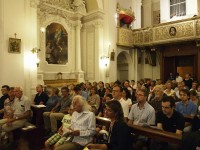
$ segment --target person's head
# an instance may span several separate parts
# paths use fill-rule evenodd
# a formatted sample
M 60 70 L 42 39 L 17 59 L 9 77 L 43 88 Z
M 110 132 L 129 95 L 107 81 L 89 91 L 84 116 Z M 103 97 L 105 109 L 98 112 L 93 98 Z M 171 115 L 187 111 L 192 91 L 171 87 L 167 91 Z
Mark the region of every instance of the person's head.
M 74 91 L 76 95 L 80 95 L 82 91 L 79 85 L 77 85 L 74 87 Z
M 150 84 L 151 86 L 155 86 L 156 85 L 156 81 L 154 80 L 152 80 Z
M 7 95 L 10 89 L 11 88 L 7 85 L 3 85 L 1 89 L 2 96 L 3 95 Z
M 23 89 L 20 87 L 14 87 L 14 93 L 16 97 L 20 99 L 22 97 L 23 93 Z
M 59 93 L 59 89 L 57 87 L 53 87 L 52 90 L 52 95 L 58 95 Z
M 198 85 L 198 82 L 197 81 L 193 81 L 192 84 L 192 89 L 196 90 Z
M 92 83 L 94 84 L 92 85 L 97 87 L 97 85 L 98 85 L 96 81 L 95 81 Z
M 43 92 L 43 86 L 40 84 L 39 83 L 36 87 L 36 91 L 39 93 Z
M 122 92 L 123 90 L 121 86 L 117 85 L 116 84 L 113 88 L 112 93 L 113 98 L 117 100 L 120 100 L 122 96 Z
M 131 80 L 131 85 L 135 85 L 135 80 Z
M 141 89 L 139 90 L 138 90 L 136 94 L 136 98 L 138 103 L 142 103 L 146 102 L 146 100 L 148 95 L 148 91 L 145 89 Z
M 157 85 L 161 85 L 162 84 L 162 80 L 161 79 L 157 79 Z
M 80 113 L 83 111 L 91 111 L 92 110 L 91 107 L 83 97 L 79 95 L 78 95 L 74 96 L 74 97 L 72 101 L 72 105 L 75 112 L 76 110 L 79 114 Z
M 190 79 L 190 74 L 188 73 L 186 74 L 185 75 L 185 79 Z
M 175 101 L 172 96 L 165 96 L 167 97 L 163 97 L 162 102 L 161 106 L 162 104 L 162 110 L 165 115 L 169 116 L 173 114 L 174 109 L 175 105 Z
M 86 85 L 86 89 L 91 89 L 92 85 L 90 82 L 87 82 Z
M 10 87 L 10 89 L 8 93 L 10 101 L 13 101 L 15 97 L 14 87 Z
M 197 92 L 195 90 L 191 90 L 189 91 L 190 95 L 190 99 L 193 101 L 197 100 L 198 98 Z
M 162 85 L 156 85 L 154 89 L 154 93 L 156 98 L 161 99 L 162 98 L 164 93 L 164 89 Z
M 125 80 L 124 85 L 124 87 L 128 88 L 130 85 L 129 84 L 129 80 Z
M 110 88 L 110 84 L 109 83 L 105 83 L 105 88 Z
M 106 116 L 111 119 L 113 119 L 117 121 L 122 121 L 124 120 L 124 116 L 122 107 L 119 101 L 117 100 L 113 100 L 106 102 Z
M 69 95 L 69 91 L 68 87 L 63 87 L 62 86 L 61 91 L 63 97 L 67 97 Z
M 74 84 L 70 84 L 69 87 L 70 91 L 73 91 L 75 86 Z
M 127 88 L 123 88 L 122 96 L 125 100 L 129 98 L 131 98 L 131 96 L 130 92 Z
M 92 94 L 96 94 L 97 92 L 97 88 L 94 86 L 92 86 L 90 90 L 91 95 Z
M 184 88 L 181 82 L 179 82 L 177 86 L 179 91 L 182 89 L 184 89 Z
M 98 86 L 99 84 L 99 88 L 104 88 L 104 82 L 103 81 L 99 81 Z
M 181 89 L 179 92 L 180 98 L 182 102 L 184 102 L 188 101 L 188 100 L 190 96 L 189 90 L 185 89 Z
M 171 81 L 167 81 L 166 84 L 166 89 L 170 89 L 169 90 L 172 88 L 172 84 Z

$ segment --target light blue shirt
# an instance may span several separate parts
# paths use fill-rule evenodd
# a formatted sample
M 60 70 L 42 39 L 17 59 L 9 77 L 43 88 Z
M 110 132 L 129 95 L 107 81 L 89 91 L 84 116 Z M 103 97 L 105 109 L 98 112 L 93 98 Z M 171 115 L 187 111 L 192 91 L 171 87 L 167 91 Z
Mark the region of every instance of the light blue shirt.
M 197 113 L 197 105 L 195 105 L 192 101 L 188 101 L 188 104 L 186 105 L 184 105 L 182 101 L 180 103 L 179 101 L 176 105 L 175 110 L 179 112 L 183 115 L 188 115 L 195 116 Z

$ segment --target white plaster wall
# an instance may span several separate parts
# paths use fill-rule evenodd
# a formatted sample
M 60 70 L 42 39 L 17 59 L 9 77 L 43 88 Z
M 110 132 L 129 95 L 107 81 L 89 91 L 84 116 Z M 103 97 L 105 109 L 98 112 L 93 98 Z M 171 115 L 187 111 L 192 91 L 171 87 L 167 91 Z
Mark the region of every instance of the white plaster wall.
M 32 39 L 36 39 L 35 33 L 36 25 L 35 21 L 36 17 L 36 10 L 30 7 L 30 0 L 18 0 L 17 2 L 14 0 L 0 0 L 0 23 L 1 21 L 0 29 L 1 33 L 0 48 L 0 57 L 1 61 L 0 66 L 1 70 L 0 81 L 0 85 L 7 84 L 11 86 L 20 86 L 24 88 L 24 92 L 27 96 L 31 97 L 31 91 L 32 85 L 36 80 L 36 66 L 28 66 L 25 60 L 33 47 L 33 43 L 38 44 Z M 15 33 L 17 34 L 17 38 L 21 39 L 21 53 L 17 54 L 13 53 L 8 53 L 8 44 L 9 38 L 14 38 Z

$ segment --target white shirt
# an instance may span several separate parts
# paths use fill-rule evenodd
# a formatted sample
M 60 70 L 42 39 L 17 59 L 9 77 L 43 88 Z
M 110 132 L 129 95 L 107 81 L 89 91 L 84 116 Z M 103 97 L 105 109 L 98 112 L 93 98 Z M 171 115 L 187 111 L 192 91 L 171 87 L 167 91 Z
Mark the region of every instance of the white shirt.
M 127 102 L 126 102 L 122 97 L 119 101 L 122 107 L 124 113 L 124 117 L 128 117 L 129 111 L 129 106 Z
M 96 124 L 96 119 L 94 113 L 89 111 L 84 111 L 80 113 L 79 113 L 75 111 L 72 115 L 71 125 L 71 129 L 75 130 L 79 130 L 80 132 L 80 136 L 74 136 L 73 141 L 74 142 L 78 143 L 83 146 L 91 142 L 92 142 L 94 134 L 95 134 Z

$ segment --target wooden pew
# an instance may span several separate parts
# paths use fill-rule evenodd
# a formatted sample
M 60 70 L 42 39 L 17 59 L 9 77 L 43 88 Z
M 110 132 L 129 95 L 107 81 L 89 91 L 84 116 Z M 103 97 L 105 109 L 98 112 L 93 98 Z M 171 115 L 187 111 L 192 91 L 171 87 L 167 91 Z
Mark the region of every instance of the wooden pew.
M 178 135 L 174 133 L 161 130 L 149 127 L 144 127 L 136 125 L 128 125 L 134 130 L 132 130 L 134 134 L 143 135 L 150 138 L 165 142 L 167 142 L 178 145 L 180 146 L 182 142 L 182 135 Z
M 158 129 L 147 127 L 140 126 L 136 125 L 130 125 L 130 127 L 131 127 L 134 134 L 143 135 L 147 137 L 161 141 L 167 142 L 181 146 L 182 140 L 182 135 L 178 135 L 174 133 L 169 132 L 160 130 Z M 109 128 L 110 122 L 111 121 L 107 118 L 101 117 L 96 117 L 96 124 L 103 125 L 104 125 Z
M 96 124 L 104 126 L 106 126 L 107 132 L 109 129 L 110 123 L 110 119 L 102 117 L 96 117 Z

